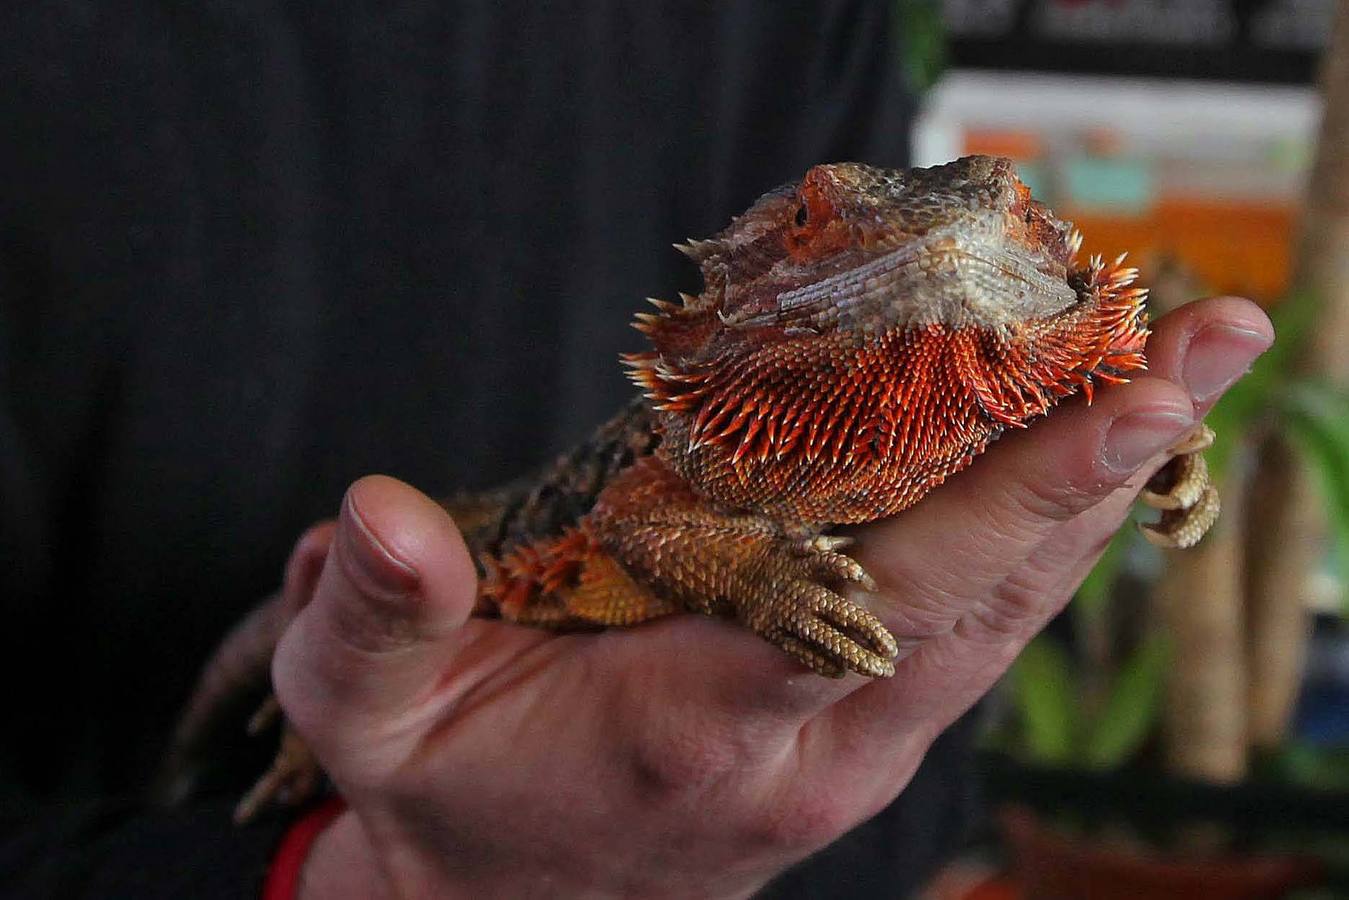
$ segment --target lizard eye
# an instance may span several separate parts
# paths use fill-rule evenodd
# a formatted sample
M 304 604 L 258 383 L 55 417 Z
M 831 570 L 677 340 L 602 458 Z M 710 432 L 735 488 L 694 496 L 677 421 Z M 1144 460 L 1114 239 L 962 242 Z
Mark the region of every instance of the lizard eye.
M 802 202 L 795 213 L 795 225 L 802 228 L 807 223 L 809 216 L 809 211 L 806 203 Z

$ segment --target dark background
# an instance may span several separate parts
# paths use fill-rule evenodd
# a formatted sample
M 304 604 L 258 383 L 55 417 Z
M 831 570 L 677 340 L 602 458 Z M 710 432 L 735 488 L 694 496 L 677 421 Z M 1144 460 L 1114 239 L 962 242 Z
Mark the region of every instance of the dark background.
M 716 230 L 755 196 L 826 158 L 903 164 L 912 102 L 895 77 L 885 4 L 838 3 L 787 11 L 754 4 L 672 5 L 387 3 L 309 11 L 244 1 L 178 9 L 134 4 L 54 4 L 0 21 L 9 77 L 0 77 L 0 119 L 14 128 L 0 147 L 7 188 L 0 199 L 0 476 L 6 685 L 25 684 L 4 749 L 8 777 L 38 792 L 134 787 L 205 652 L 249 604 L 273 588 L 299 530 L 334 511 L 345 485 L 362 474 L 385 471 L 433 493 L 490 485 L 545 460 L 584 435 L 631 395 L 615 357 L 640 345 L 628 323 L 647 293 L 669 296 L 696 276 L 670 242 Z M 51 648 L 42 674 L 17 662 L 34 643 Z

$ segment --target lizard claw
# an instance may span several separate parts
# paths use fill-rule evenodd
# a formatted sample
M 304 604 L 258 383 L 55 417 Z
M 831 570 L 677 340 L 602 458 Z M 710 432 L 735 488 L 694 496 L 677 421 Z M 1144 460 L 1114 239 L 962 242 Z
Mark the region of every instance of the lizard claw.
M 1216 439 L 1215 432 L 1201 421 L 1185 438 L 1169 451 L 1176 456 L 1197 454 L 1211 447 Z
M 826 578 L 836 578 L 845 582 L 858 584 L 868 591 L 874 592 L 879 588 L 874 580 L 856 560 L 838 551 L 855 543 L 855 539 L 848 536 L 819 535 L 805 541 L 797 547 L 797 554 L 811 561 L 816 574 Z
M 806 555 L 819 551 L 836 551 L 844 549 L 855 543 L 855 538 L 842 535 L 825 535 L 821 534 L 806 540 L 800 545 L 799 552 Z
M 845 582 L 858 584 L 868 591 L 873 592 L 878 589 L 876 582 L 855 559 L 837 551 L 855 544 L 855 538 L 849 536 L 833 535 L 817 535 L 800 543 L 796 549 L 798 555 L 808 559 L 812 562 L 816 574 L 826 578 L 835 578 Z
M 827 577 L 832 576 L 846 582 L 858 584 L 868 591 L 873 592 L 878 589 L 876 582 L 857 561 L 846 555 L 831 551 L 821 551 L 809 557 L 818 574 Z
M 875 677 L 888 677 L 894 673 L 894 659 L 898 652 L 894 638 L 873 614 L 844 597 L 815 586 L 810 603 L 788 627 L 810 644 L 827 650 L 830 656 L 841 661 L 848 669 Z

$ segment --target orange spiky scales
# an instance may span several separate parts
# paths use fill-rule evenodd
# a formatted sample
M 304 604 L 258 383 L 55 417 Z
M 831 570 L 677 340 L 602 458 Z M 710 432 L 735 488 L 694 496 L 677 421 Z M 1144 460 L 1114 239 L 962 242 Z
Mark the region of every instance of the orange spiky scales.
M 902 510 L 973 458 L 1002 428 L 1022 426 L 1077 390 L 1091 397 L 1096 381 L 1113 382 L 1144 366 L 1145 290 L 1131 286 L 1138 273 L 1118 260 L 1077 266 L 1080 235 L 1033 198 L 1006 160 L 974 157 L 933 169 L 896 172 L 849 164 L 815 167 L 799 185 L 767 194 L 722 234 L 684 249 L 702 267 L 704 294 L 644 315 L 638 324 L 654 350 L 625 357 L 631 376 L 655 406 L 665 439 L 661 452 L 682 475 L 718 501 L 813 522 L 863 522 Z

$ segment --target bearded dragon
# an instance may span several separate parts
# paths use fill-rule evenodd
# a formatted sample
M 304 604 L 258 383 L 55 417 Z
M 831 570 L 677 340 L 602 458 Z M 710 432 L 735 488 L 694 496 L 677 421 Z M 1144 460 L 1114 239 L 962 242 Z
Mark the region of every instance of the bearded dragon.
M 1005 430 L 1026 427 L 1065 397 L 1121 381 L 1145 366 L 1146 294 L 1122 259 L 1078 261 L 1081 234 L 1033 197 L 1009 160 L 975 156 L 932 168 L 897 171 L 850 163 L 814 166 L 800 181 L 766 193 L 716 237 L 675 246 L 700 267 L 704 290 L 636 317 L 650 348 L 623 358 L 643 395 L 541 475 L 496 492 L 447 502 L 481 570 L 477 614 L 548 628 L 627 626 L 685 610 L 735 619 L 821 675 L 892 676 L 897 640 L 858 597 L 876 586 L 830 528 L 899 514 L 967 465 Z M 1167 512 L 1144 530 L 1158 544 L 1182 548 L 1198 541 L 1217 516 L 1218 500 L 1198 453 L 1213 436 L 1202 425 L 1142 497 Z M 286 753 L 245 803 L 249 813 L 303 770 Z M 265 660 L 274 645 L 274 632 L 255 655 Z

